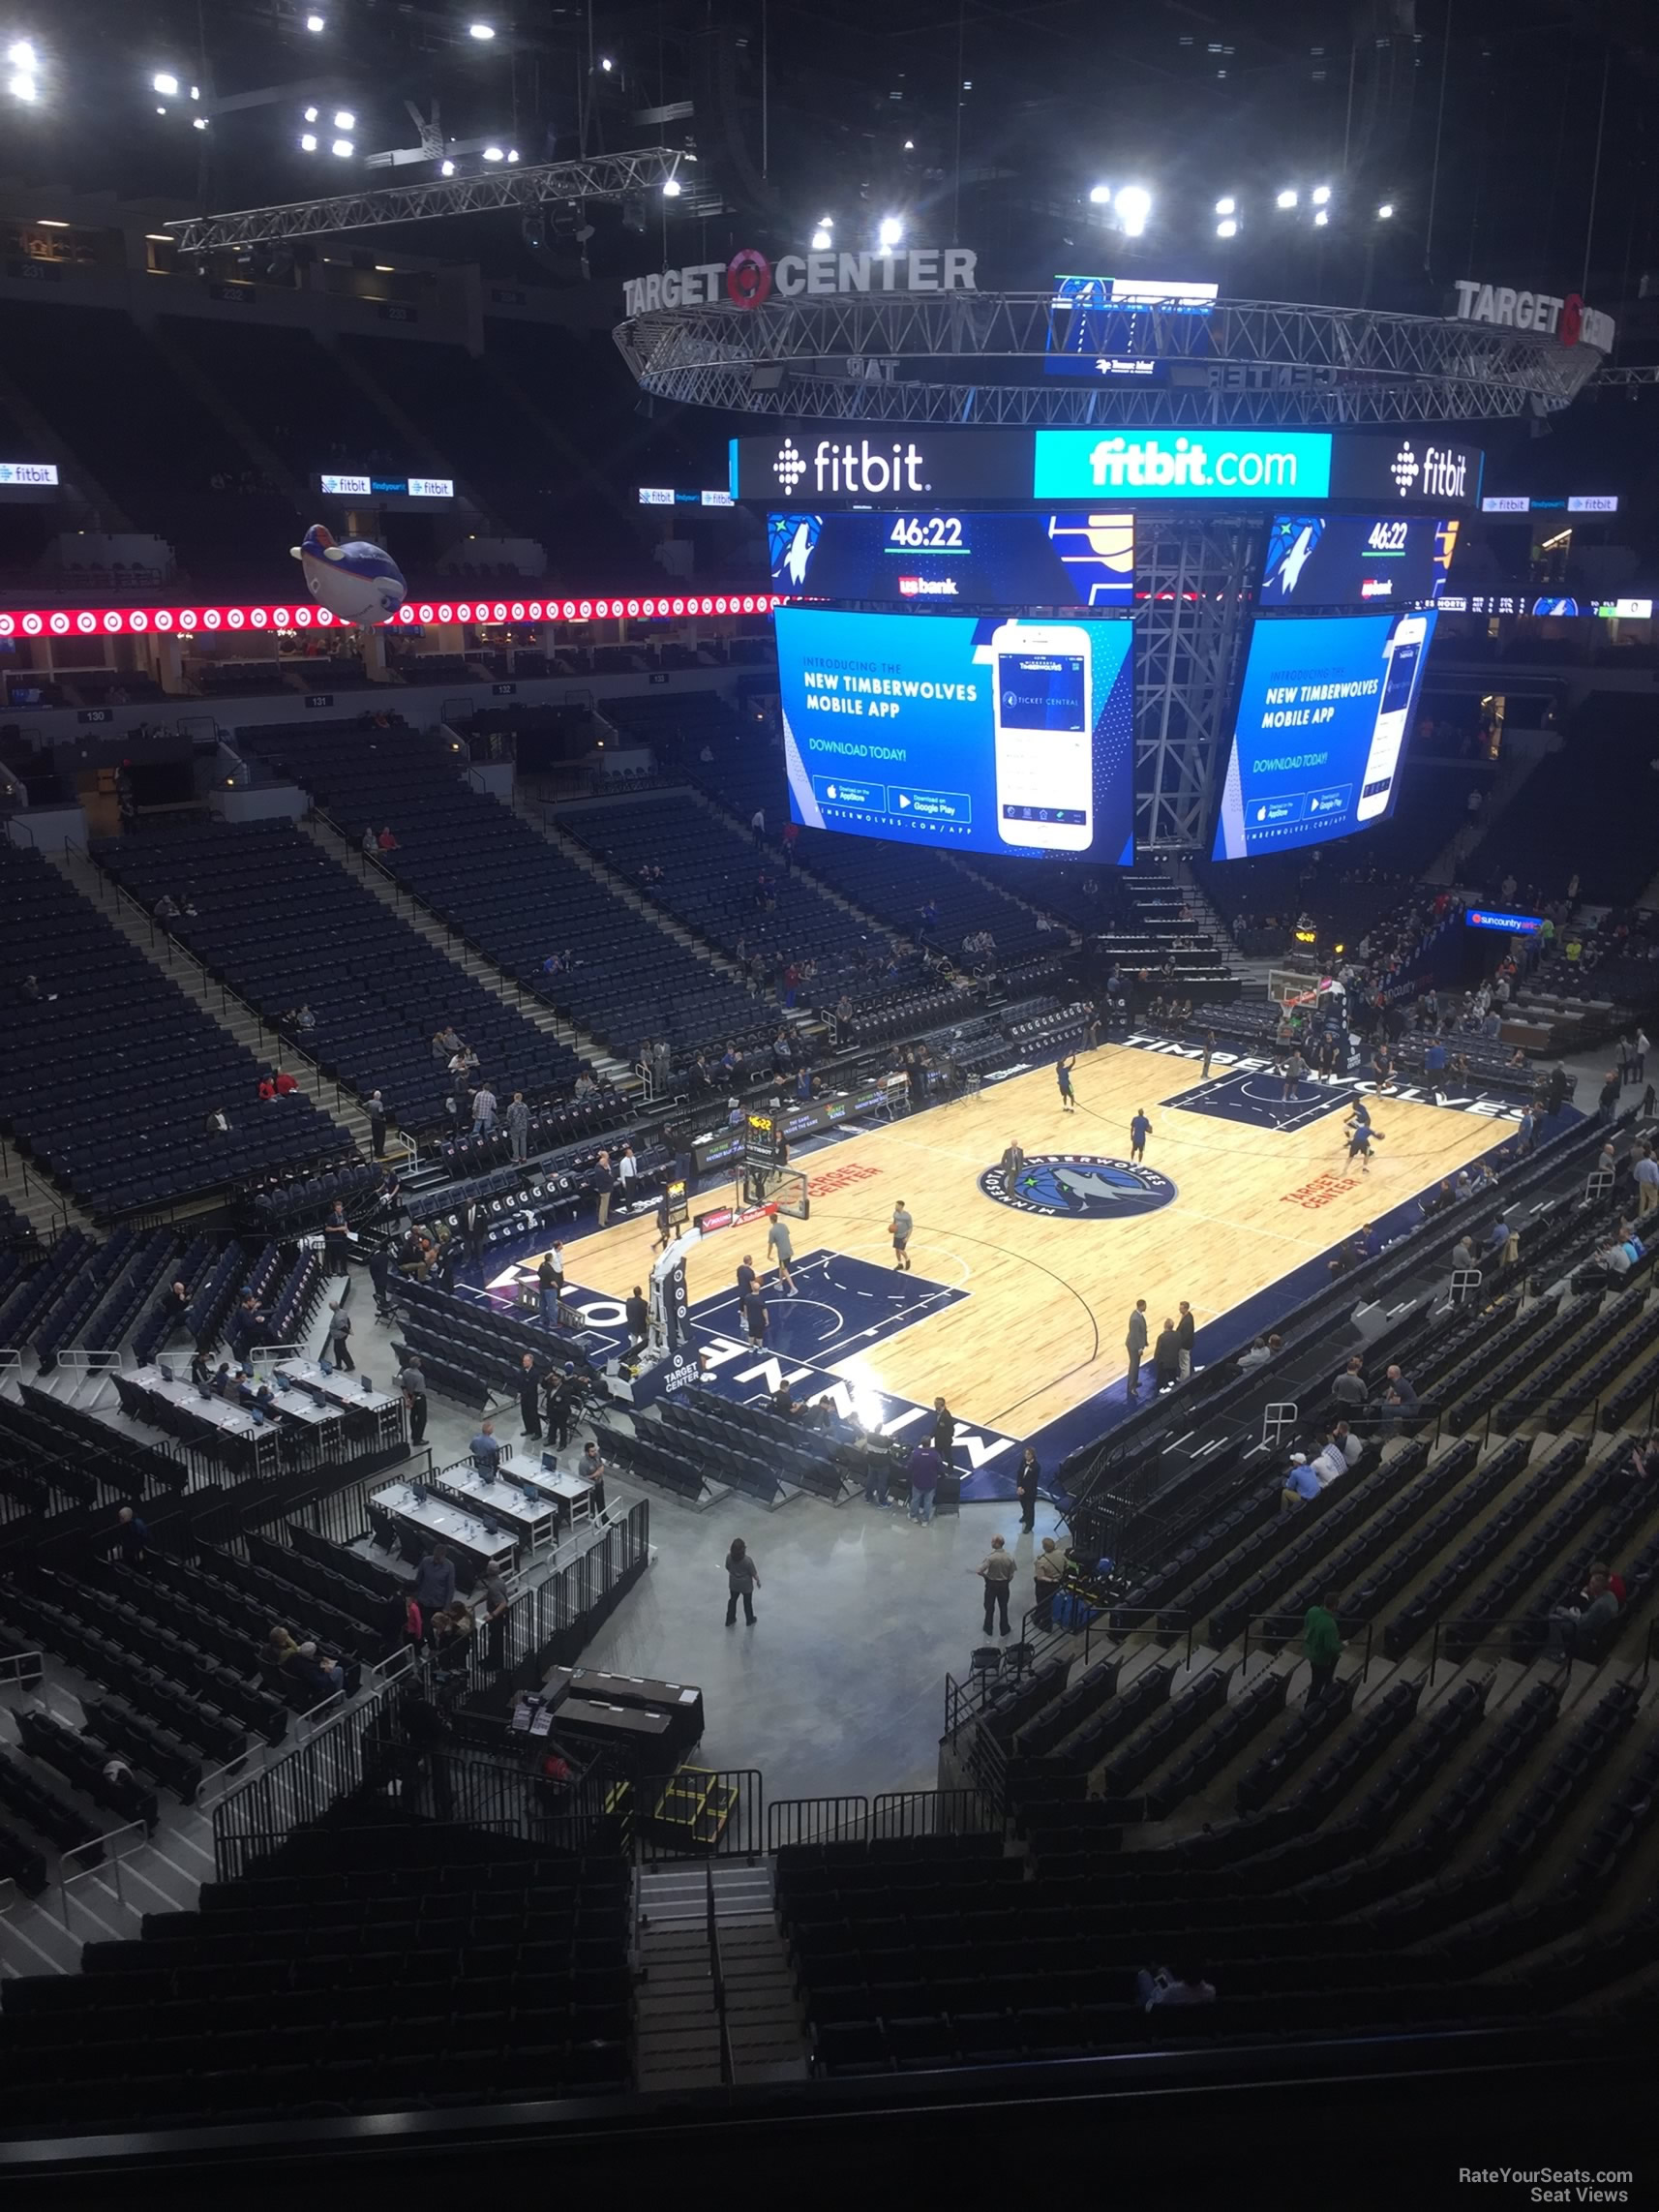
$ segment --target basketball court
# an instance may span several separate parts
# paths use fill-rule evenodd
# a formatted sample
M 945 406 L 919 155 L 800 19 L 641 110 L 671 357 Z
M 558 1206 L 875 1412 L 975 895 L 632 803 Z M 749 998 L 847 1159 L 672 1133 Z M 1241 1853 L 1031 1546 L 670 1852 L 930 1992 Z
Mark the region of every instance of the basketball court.
M 826 1389 L 867 1424 L 901 1434 L 943 1395 L 963 1427 L 964 1465 L 995 1495 L 1011 1476 L 1014 1440 L 1033 1440 L 1046 1467 L 1108 1424 L 1124 1404 L 1126 1317 L 1144 1296 L 1152 1337 L 1186 1297 L 1198 1322 L 1197 1363 L 1226 1355 L 1325 1280 L 1327 1257 L 1368 1224 L 1386 1239 L 1418 1220 L 1418 1196 L 1502 1142 L 1515 1109 L 1504 1100 L 1383 1094 L 1352 1078 L 1286 1084 L 1268 1060 L 1218 1052 L 1204 1081 L 1196 1049 L 1148 1038 L 1079 1053 L 1072 1077 L 1077 1110 L 1064 1113 L 1051 1066 L 1016 1073 L 977 1094 L 797 1155 L 809 1182 L 810 1220 L 793 1222 L 796 1294 L 785 1294 L 767 1257 L 765 1219 L 706 1234 L 685 1267 L 692 1337 L 718 1389 L 753 1399 L 785 1380 L 799 1399 Z M 645 1215 L 565 1244 L 569 1302 L 607 1351 L 620 1345 L 620 1300 L 649 1278 L 655 1224 Z M 747 1253 L 767 1283 L 767 1334 L 758 1346 L 746 1334 L 734 1293 L 736 1268 Z M 1366 1093 L 1376 1138 L 1369 1172 L 1347 1162 L 1346 1114 Z M 888 1224 L 901 1200 L 914 1217 L 910 1273 L 894 1270 Z M 532 1274 L 540 1252 L 529 1252 L 490 1282 L 498 1296 Z M 1130 1123 L 1139 1108 L 1153 1123 L 1143 1165 L 1131 1163 Z M 1028 1161 L 1009 1189 L 998 1162 L 1011 1138 Z

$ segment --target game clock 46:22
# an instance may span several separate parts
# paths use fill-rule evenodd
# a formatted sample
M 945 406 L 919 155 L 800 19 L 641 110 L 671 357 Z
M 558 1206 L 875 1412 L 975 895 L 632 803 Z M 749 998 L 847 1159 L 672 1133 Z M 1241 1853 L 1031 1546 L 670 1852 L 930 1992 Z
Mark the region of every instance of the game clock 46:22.
M 917 516 L 900 515 L 894 518 L 889 536 L 889 545 L 911 550 L 950 551 L 968 550 L 962 517 L 953 515 Z

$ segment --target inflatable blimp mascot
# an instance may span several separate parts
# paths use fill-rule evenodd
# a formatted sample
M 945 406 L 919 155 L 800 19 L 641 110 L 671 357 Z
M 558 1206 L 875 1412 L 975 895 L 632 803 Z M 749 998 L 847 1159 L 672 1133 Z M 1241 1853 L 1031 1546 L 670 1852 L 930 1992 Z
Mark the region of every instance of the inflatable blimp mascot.
M 393 616 L 407 595 L 407 581 L 386 550 L 366 540 L 338 544 L 325 527 L 319 524 L 309 527 L 302 543 L 289 551 L 300 561 L 312 597 L 345 622 L 373 627 Z

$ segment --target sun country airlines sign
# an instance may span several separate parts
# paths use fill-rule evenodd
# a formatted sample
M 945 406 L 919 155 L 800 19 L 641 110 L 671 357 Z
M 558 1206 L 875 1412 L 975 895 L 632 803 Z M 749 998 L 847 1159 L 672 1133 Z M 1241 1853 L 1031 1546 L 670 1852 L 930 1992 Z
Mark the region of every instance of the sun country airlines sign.
M 759 309 L 770 298 L 854 294 L 970 292 L 977 289 L 977 252 L 963 249 L 918 248 L 868 253 L 827 251 L 784 256 L 774 260 L 752 249 L 742 249 L 726 261 L 689 265 L 624 282 L 624 314 L 628 318 L 658 309 L 723 304 L 745 310 Z

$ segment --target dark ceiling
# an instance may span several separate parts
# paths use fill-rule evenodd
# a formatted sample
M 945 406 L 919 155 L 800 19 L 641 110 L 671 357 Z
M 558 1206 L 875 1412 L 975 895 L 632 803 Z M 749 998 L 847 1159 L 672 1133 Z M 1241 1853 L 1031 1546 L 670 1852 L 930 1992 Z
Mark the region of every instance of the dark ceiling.
M 1038 286 L 1056 270 L 1131 268 L 1218 278 L 1235 294 L 1431 306 L 1460 275 L 1566 290 L 1590 268 L 1592 296 L 1615 303 L 1658 256 L 1651 114 L 1659 70 L 1659 12 L 1646 0 L 1218 0 L 1209 7 L 1155 0 L 629 0 L 409 5 L 371 0 L 22 0 L 4 35 L 35 42 L 41 95 L 32 106 L 5 101 L 4 170 L 29 184 L 167 197 L 202 210 L 262 205 L 434 170 L 364 171 L 363 154 L 417 141 L 407 100 L 461 138 L 486 135 L 528 161 L 667 141 L 692 147 L 709 211 L 693 219 L 660 203 L 599 219 L 590 265 L 604 279 L 747 245 L 798 248 L 826 214 L 838 246 L 867 247 L 882 215 L 900 214 L 912 242 L 976 244 L 1001 282 Z M 574 253 L 528 248 L 511 217 L 405 229 L 395 243 L 413 251 L 478 258 L 496 272 L 578 274 Z M 1126 240 L 1087 198 L 1099 182 L 1144 184 L 1155 203 L 1143 239 Z M 334 106 L 353 112 L 350 161 L 329 155 Z M 299 150 L 306 102 L 322 107 L 318 153 Z M 1239 236 L 1218 240 L 1216 199 L 1236 197 Z M 1329 184 L 1328 224 L 1313 227 L 1310 191 Z M 213 101 L 263 91 L 273 99 L 223 113 Z M 158 70 L 179 77 L 180 96 L 162 101 L 151 87 Z M 1294 185 L 1300 203 L 1282 214 L 1273 195 Z

